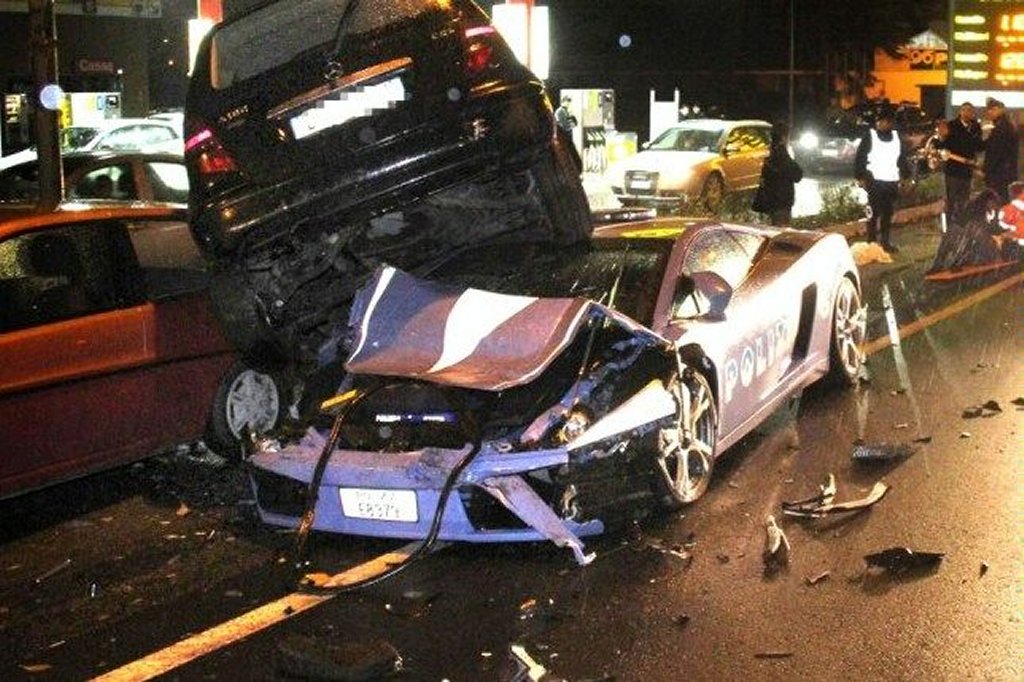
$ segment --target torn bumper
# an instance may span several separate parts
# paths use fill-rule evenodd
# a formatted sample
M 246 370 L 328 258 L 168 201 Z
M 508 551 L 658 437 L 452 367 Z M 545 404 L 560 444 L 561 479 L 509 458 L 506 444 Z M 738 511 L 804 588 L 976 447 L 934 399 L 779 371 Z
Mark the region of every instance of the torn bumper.
M 411 452 L 391 453 L 335 450 L 327 465 L 319 492 L 313 528 L 320 531 L 389 538 L 420 539 L 427 537 L 444 485 L 455 466 L 469 452 L 469 446 L 463 450 L 431 448 Z M 587 563 L 580 537 L 602 533 L 605 527 L 598 519 L 580 523 L 560 517 L 523 477 L 525 473 L 568 465 L 568 452 L 563 448 L 522 452 L 500 452 L 490 443 L 484 443 L 479 452 L 461 473 L 445 506 L 438 540 L 477 542 L 504 542 L 550 540 L 573 551 L 578 562 Z M 297 528 L 303 509 L 305 491 L 325 442 L 324 436 L 311 428 L 301 441 L 280 449 L 259 451 L 250 460 L 250 474 L 261 520 L 272 525 Z M 481 521 L 477 506 L 496 503 L 510 511 L 519 522 L 508 524 L 490 524 Z

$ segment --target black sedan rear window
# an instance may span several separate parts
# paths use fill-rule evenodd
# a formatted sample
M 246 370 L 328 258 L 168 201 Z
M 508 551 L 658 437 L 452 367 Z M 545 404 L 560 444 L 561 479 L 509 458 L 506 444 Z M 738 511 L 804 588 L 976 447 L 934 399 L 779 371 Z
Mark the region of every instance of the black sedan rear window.
M 335 40 L 338 24 L 350 2 L 356 2 L 343 27 L 343 35 L 353 35 L 378 29 L 400 20 L 411 18 L 437 6 L 440 0 L 280 0 L 222 26 L 213 37 L 211 56 L 211 85 L 217 89 L 222 89 L 286 63 L 304 51 Z

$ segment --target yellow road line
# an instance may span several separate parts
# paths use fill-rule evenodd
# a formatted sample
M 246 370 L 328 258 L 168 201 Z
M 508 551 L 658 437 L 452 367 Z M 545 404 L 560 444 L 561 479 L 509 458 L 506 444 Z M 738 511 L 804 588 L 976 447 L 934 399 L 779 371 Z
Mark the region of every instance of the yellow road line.
M 1024 273 L 1020 273 L 1012 277 L 1008 278 L 954 302 L 946 307 L 917 319 L 899 328 L 899 335 L 901 340 L 913 335 L 939 322 L 962 312 L 966 309 L 979 303 L 1019 283 L 1024 281 Z M 865 354 L 869 355 L 891 346 L 889 336 L 881 336 L 862 345 L 862 349 Z
M 213 627 L 98 677 L 94 678 L 93 682 L 133 682 L 149 680 L 287 619 L 333 599 L 338 593 L 309 594 L 305 593 L 293 593 L 252 610 L 224 623 Z M 342 573 L 329 577 L 312 576 L 316 585 L 326 587 L 340 587 L 377 575 L 388 568 L 403 561 L 420 546 L 421 542 L 413 542 Z

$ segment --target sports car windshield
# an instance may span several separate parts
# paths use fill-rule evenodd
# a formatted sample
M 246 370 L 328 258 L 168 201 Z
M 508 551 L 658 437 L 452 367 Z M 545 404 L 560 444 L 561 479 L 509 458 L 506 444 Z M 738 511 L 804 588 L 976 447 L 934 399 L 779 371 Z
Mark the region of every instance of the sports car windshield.
M 590 299 L 608 306 L 644 325 L 652 325 L 654 309 L 672 247 L 672 241 L 657 239 L 596 239 L 581 248 L 557 250 L 541 246 L 525 261 L 532 265 L 528 270 L 512 266 L 499 250 L 483 254 L 465 254 L 431 275 L 456 284 L 502 293 L 531 295 L 545 297 L 578 297 Z
M 670 129 L 664 132 L 647 147 L 651 150 L 666 151 L 715 152 L 718 148 L 718 143 L 721 136 L 721 131 L 680 127 Z

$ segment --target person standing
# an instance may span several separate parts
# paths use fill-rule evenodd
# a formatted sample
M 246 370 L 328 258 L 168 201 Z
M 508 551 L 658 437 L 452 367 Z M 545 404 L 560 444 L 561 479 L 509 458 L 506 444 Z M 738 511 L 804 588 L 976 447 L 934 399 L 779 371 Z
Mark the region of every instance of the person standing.
M 554 114 L 556 123 L 561 130 L 567 133 L 571 134 L 578 122 L 576 118 L 570 111 L 570 107 L 572 102 L 571 98 L 567 96 L 563 96 L 560 102 L 560 106 L 556 109 Z
M 986 118 L 992 122 L 993 127 L 983 144 L 985 155 L 982 169 L 987 187 L 995 192 L 1003 204 L 1008 203 L 1008 186 L 1017 179 L 1019 135 L 1017 130 L 1007 115 L 1005 105 L 1000 101 L 991 97 L 986 100 Z
M 981 129 L 976 119 L 973 105 L 969 102 L 964 102 L 959 107 L 957 117 L 949 121 L 947 135 L 935 144 L 944 162 L 944 175 L 946 194 L 946 213 L 949 223 L 957 222 L 964 207 L 969 199 L 973 173 L 976 166 L 976 156 L 981 149 Z
M 755 210 L 768 214 L 771 224 L 775 226 L 788 226 L 792 219 L 792 210 L 795 199 L 795 186 L 803 177 L 802 169 L 788 152 L 789 128 L 786 123 L 778 122 L 772 126 L 770 134 L 771 138 L 770 151 L 762 168 L 760 185 L 758 189 L 758 205 Z
M 867 238 L 869 242 L 878 242 L 890 254 L 899 250 L 891 241 L 891 225 L 901 178 L 906 177 L 906 158 L 900 137 L 894 129 L 895 112 L 890 105 L 879 108 L 874 125 L 866 131 L 859 144 L 855 160 L 854 176 L 859 185 L 866 188 L 871 214 L 867 222 Z

